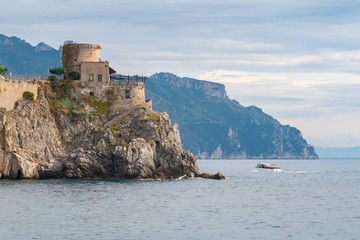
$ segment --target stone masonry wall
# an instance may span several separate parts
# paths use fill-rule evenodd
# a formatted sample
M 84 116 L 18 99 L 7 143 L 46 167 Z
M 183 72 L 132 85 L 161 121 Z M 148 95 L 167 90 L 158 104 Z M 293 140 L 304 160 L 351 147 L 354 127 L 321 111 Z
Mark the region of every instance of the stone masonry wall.
M 105 61 L 106 62 L 82 62 L 81 67 L 81 71 L 80 75 L 81 77 L 81 81 L 86 82 L 90 81 L 89 80 L 89 75 L 92 74 L 93 74 L 93 80 L 94 82 L 98 82 L 98 75 L 101 74 L 102 76 L 102 83 L 106 84 L 110 81 L 109 76 L 109 62 Z
M 62 57 L 63 67 L 66 73 L 73 71 L 80 73 L 80 66 L 82 62 L 100 62 L 100 52 L 101 48 L 100 45 L 94 44 L 64 44 L 63 46 Z
M 14 80 L 0 80 L 0 107 L 6 108 L 7 111 L 13 110 L 16 101 L 23 99 L 23 94 L 25 91 L 29 91 L 33 93 L 34 93 L 36 99 L 38 90 L 38 85 L 36 82 L 32 81 L 28 81 L 20 80 L 22 81 Z
M 115 111 L 124 109 L 128 109 L 132 107 L 140 105 L 145 106 L 145 104 L 151 106 L 151 102 L 146 103 L 145 98 L 145 84 L 142 82 L 124 82 L 112 83 L 108 85 L 94 81 L 93 83 L 79 81 L 75 85 L 76 91 L 80 91 L 80 95 L 87 94 L 92 94 L 96 97 L 101 98 L 105 98 L 107 91 L 112 91 L 117 98 L 112 107 L 114 112 Z M 126 91 L 129 91 L 130 98 L 126 98 Z

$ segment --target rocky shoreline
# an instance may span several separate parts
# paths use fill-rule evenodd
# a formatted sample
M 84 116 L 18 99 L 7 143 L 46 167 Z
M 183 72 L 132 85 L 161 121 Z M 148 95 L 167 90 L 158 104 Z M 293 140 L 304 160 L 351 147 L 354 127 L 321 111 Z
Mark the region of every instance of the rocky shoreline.
M 168 114 L 155 112 L 145 106 L 139 106 L 129 109 L 120 109 L 115 96 L 92 97 L 87 94 L 82 94 L 79 87 L 75 87 L 73 82 L 60 81 L 54 85 L 47 83 L 41 83 L 38 92 L 38 98 L 34 100 L 19 100 L 12 111 L 0 110 L 0 178 L 13 179 L 69 178 L 80 179 L 107 179 L 111 178 L 124 179 L 175 179 L 181 177 L 200 177 L 212 179 L 226 179 L 221 173 L 212 175 L 199 173 L 197 161 L 192 153 L 182 148 L 179 131 L 177 125 L 172 125 Z

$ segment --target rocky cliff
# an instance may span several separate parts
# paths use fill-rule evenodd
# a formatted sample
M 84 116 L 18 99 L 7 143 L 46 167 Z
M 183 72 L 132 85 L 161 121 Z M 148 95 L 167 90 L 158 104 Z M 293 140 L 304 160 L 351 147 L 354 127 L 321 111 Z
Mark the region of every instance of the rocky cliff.
M 7 112 L 3 109 L 0 113 L 0 178 L 149 178 L 160 179 L 196 176 L 200 177 L 196 159 L 189 151 L 185 151 L 181 146 L 181 142 L 177 125 L 172 125 L 167 113 L 154 112 L 143 106 L 113 112 L 114 105 L 119 104 L 116 100 L 116 96 L 109 94 L 104 98 L 83 94 L 69 82 L 62 81 L 55 84 L 43 84 L 39 88 L 38 99 L 33 101 L 23 100 L 17 102 L 14 110 Z
M 225 86 L 222 84 L 207 81 L 197 80 L 189 78 L 180 78 L 173 74 L 169 73 L 159 73 L 152 76 L 151 75 L 150 81 L 159 82 L 159 81 L 163 83 L 165 85 L 170 85 L 176 88 L 184 88 L 199 91 L 203 93 L 207 96 L 225 99 L 229 99 L 225 90 Z
M 158 73 L 150 77 L 147 82 L 146 90 L 147 97 L 152 98 L 155 110 L 160 111 L 166 111 L 171 115 L 174 122 L 178 123 L 185 149 L 188 149 L 200 158 L 224 159 L 229 158 L 235 159 L 242 158 L 273 158 L 296 159 L 309 159 L 318 158 L 312 146 L 308 144 L 301 134 L 299 130 L 288 125 L 282 125 L 278 121 L 255 106 L 245 107 L 240 104 L 236 101 L 229 99 L 226 93 L 224 85 L 210 82 L 187 78 L 181 78 L 169 73 Z

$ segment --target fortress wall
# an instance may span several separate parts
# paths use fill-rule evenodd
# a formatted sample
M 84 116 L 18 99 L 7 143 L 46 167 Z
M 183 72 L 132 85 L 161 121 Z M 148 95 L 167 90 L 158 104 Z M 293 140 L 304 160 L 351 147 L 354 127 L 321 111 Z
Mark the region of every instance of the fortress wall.
M 33 93 L 35 98 L 37 97 L 38 88 L 38 84 L 32 81 L 28 81 L 20 80 L 22 81 L 14 80 L 0 80 L 0 107 L 6 108 L 7 111 L 13 110 L 16 101 L 23 99 L 23 94 L 25 91 L 29 91 Z
M 117 111 L 123 109 L 128 109 L 132 107 L 140 105 L 144 106 L 147 105 L 151 105 L 151 102 L 146 103 L 145 98 L 145 86 L 143 82 L 120 82 L 113 85 L 109 85 L 101 83 L 96 82 L 92 83 L 79 81 L 79 83 L 75 84 L 75 88 L 80 91 L 81 95 L 93 93 L 95 97 L 105 99 L 107 91 L 113 91 L 114 95 L 116 95 L 117 99 L 112 106 L 112 110 Z M 130 98 L 126 98 L 126 91 L 129 91 L 130 95 Z
M 122 84 L 117 86 L 118 85 L 113 86 L 115 91 L 115 92 L 119 98 L 120 101 L 125 105 L 132 105 L 132 106 L 145 103 L 145 88 L 144 83 L 140 82 L 139 83 L 133 82 L 123 82 Z M 126 98 L 126 91 L 129 91 L 130 95 L 130 98 Z
M 129 109 L 133 107 L 141 105 L 141 106 L 145 106 L 146 103 L 145 98 L 145 87 L 143 83 L 142 82 L 140 83 L 132 83 L 134 84 L 123 83 L 122 85 L 116 86 L 111 86 L 115 88 L 114 89 L 115 94 L 118 96 L 118 100 L 114 103 L 112 107 L 113 111 L 120 111 L 123 109 Z M 126 98 L 126 91 L 129 91 L 130 95 L 130 98 Z
M 153 111 L 152 104 L 152 99 L 147 99 L 144 105 L 149 111 Z

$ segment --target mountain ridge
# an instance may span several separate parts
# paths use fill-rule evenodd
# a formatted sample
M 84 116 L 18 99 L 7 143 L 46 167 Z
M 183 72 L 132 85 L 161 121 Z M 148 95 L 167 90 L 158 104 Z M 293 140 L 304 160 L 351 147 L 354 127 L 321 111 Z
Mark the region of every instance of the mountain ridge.
M 288 125 L 283 125 L 271 116 L 265 113 L 259 108 L 255 106 L 244 107 L 235 100 L 232 100 L 227 96 L 224 85 L 216 83 L 188 78 L 182 78 L 170 73 L 156 73 L 148 79 L 146 91 L 148 97 L 153 98 L 154 108 L 158 111 L 163 111 L 168 112 L 174 121 L 179 124 L 184 148 L 188 149 L 200 158 L 232 158 L 284 158 L 288 159 L 293 158 L 318 158 L 312 146 L 308 144 L 301 134 L 299 130 Z
M 61 65 L 60 58 L 61 60 L 61 51 L 53 48 L 42 42 L 34 46 L 22 39 L 15 37 L 8 37 L 4 35 L 0 34 L 0 65 L 6 66 L 8 70 L 8 73 L 19 74 L 26 74 L 39 75 L 48 74 L 48 69 L 55 67 L 60 67 Z

